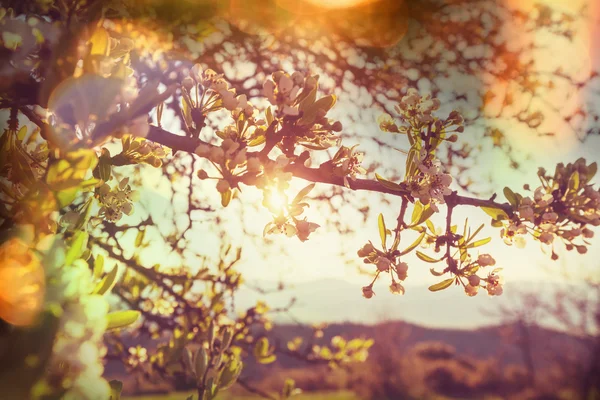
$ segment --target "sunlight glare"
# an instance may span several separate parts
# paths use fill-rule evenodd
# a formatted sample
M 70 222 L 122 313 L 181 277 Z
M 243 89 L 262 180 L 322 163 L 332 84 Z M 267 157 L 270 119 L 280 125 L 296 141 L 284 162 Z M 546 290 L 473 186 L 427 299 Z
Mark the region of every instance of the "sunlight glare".
M 275 214 L 283 214 L 287 205 L 287 198 L 285 194 L 275 189 L 276 190 L 271 190 L 265 191 L 265 195 L 264 202 L 265 206 L 272 212 Z

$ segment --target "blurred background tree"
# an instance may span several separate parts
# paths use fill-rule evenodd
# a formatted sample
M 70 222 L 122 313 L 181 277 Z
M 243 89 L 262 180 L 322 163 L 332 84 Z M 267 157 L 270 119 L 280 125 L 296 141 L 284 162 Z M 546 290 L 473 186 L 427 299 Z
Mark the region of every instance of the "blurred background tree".
M 111 308 L 141 310 L 143 317 L 130 329 L 105 334 L 106 358 L 122 364 L 142 380 L 155 381 L 157 377 L 178 389 L 207 385 L 208 375 L 191 374 L 185 360 L 198 360 L 205 346 L 210 354 L 224 354 L 225 364 L 237 374 L 236 357 L 251 355 L 259 363 L 271 363 L 275 353 L 290 352 L 307 361 L 326 365 L 361 360 L 371 343 L 362 339 L 349 348 L 330 343 L 291 350 L 287 343 L 275 344 L 267 340 L 271 315 L 289 312 L 289 307 L 271 309 L 262 303 L 240 311 L 235 298 L 244 281 L 238 265 L 249 251 L 252 262 L 260 263 L 276 254 L 296 251 L 286 243 L 261 234 L 268 217 L 255 194 L 241 192 L 225 212 L 211 182 L 198 179 L 197 172 L 211 169 L 212 161 L 178 149 L 179 141 L 193 136 L 215 146 L 222 142 L 215 133 L 225 127 L 227 114 L 219 111 L 192 125 L 180 85 L 196 63 L 215 71 L 258 107 L 264 109 L 263 82 L 278 70 L 319 76 L 320 92 L 337 97 L 337 106 L 328 114 L 343 123 L 341 140 L 359 144 L 369 155 L 363 165 L 371 176 L 375 170 L 391 181 L 400 181 L 405 171 L 397 147 L 409 147 L 405 136 L 378 134 L 377 117 L 382 113 L 396 114 L 394 107 L 411 87 L 440 99 L 442 112 L 460 111 L 469 137 L 441 148 L 437 155 L 463 194 L 485 196 L 494 193 L 506 170 L 531 170 L 531 154 L 539 149 L 521 145 L 531 137 L 557 141 L 566 149 L 600 132 L 597 102 L 600 78 L 592 45 L 598 22 L 593 3 L 566 9 L 542 3 L 530 4 L 478 0 L 314 2 L 310 1 L 91 1 L 7 1 L 3 3 L 0 25 L 3 46 L 0 69 L 0 102 L 7 129 L 31 149 L 44 140 L 61 150 L 75 141 L 80 148 L 94 146 L 97 161 L 73 161 L 75 168 L 94 170 L 94 178 L 110 182 L 115 195 L 128 196 L 115 216 L 99 190 L 92 196 L 66 194 L 48 199 L 41 189 L 30 190 L 28 201 L 43 204 L 50 210 L 39 214 L 34 203 L 16 214 L 10 194 L 2 210 L 3 229 L 11 235 L 14 224 L 33 223 L 36 227 L 34 243 L 43 232 L 63 232 L 67 246 L 76 246 L 81 225 L 93 222 L 79 256 L 86 261 L 103 291 L 112 287 Z M 108 113 L 107 82 L 89 80 L 84 87 L 72 88 L 64 83 L 92 71 L 101 76 L 107 67 L 111 76 L 133 77 L 135 87 L 157 88 L 138 95 L 127 120 L 87 121 L 92 140 L 118 132 L 109 141 L 86 142 L 86 132 L 57 130 L 54 120 L 39 110 L 53 108 L 62 119 L 64 110 L 85 102 L 89 112 Z M 343 186 L 324 185 L 311 195 L 324 224 L 343 239 L 352 236 L 391 202 L 386 194 L 346 190 Z M 460 397 L 468 392 L 441 368 L 428 375 L 434 387 L 453 386 L 445 395 Z M 119 135 L 145 130 L 144 122 L 176 134 L 154 144 L 151 130 L 146 141 Z M 10 182 L 23 184 L 14 175 L 16 160 L 1 164 Z M 49 151 L 50 162 L 36 176 L 47 178 L 51 163 L 66 156 Z M 314 164 L 334 158 L 333 147 L 311 160 Z M 289 282 L 276 271 L 264 271 L 268 278 L 282 280 L 281 289 Z M 94 216 L 91 197 L 99 201 L 101 219 Z M 227 334 L 234 350 L 215 342 L 215 336 L 222 342 Z M 354 260 L 356 247 L 341 247 L 345 259 L 349 249 Z M 243 371 L 238 383 L 251 389 Z M 553 54 L 557 47 L 567 49 L 563 58 Z M 84 193 L 87 189 L 82 177 L 75 185 Z M 139 187 L 140 202 L 129 199 Z M 18 151 L 7 144 L 2 155 Z M 65 192 L 63 180 L 52 190 Z M 392 382 L 378 388 L 391 393 Z M 31 209 L 40 215 L 31 221 Z M 68 115 L 79 122 L 81 115 Z M 486 163 L 493 153 L 495 163 Z M 31 133 L 38 128 L 41 138 Z

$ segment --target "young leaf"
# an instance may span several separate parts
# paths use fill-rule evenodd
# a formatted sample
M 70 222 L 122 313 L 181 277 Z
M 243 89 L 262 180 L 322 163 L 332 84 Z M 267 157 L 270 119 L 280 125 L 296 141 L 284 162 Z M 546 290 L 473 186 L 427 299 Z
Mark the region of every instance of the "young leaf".
M 423 211 L 424 207 L 421 202 L 418 199 L 415 203 L 412 214 L 411 219 L 411 225 L 418 225 L 414 223 L 417 222 L 421 215 Z
M 98 284 L 94 290 L 94 293 L 102 295 L 110 291 L 113 287 L 116 281 L 118 271 L 118 267 L 116 265 Z
M 382 246 L 385 250 L 386 249 L 387 231 L 385 224 L 384 218 L 382 214 L 379 214 L 378 221 L 379 232 L 381 240 Z
M 427 221 L 426 219 L 426 224 L 428 229 L 429 229 L 431 233 L 435 235 L 436 234 L 435 229 L 435 227 L 432 222 L 428 219 Z
M 87 232 L 80 231 L 75 234 L 73 239 L 70 245 L 70 247 L 66 254 L 65 259 L 65 265 L 70 265 L 77 259 L 81 257 L 85 250 L 87 246 L 88 238 L 89 237 Z
M 469 235 L 469 236 L 466 241 L 467 241 L 467 243 L 471 241 L 472 239 L 476 237 L 479 232 L 484 228 L 485 224 L 483 224 L 479 226 L 473 234 Z
M 420 216 L 416 222 L 412 224 L 415 225 L 419 225 L 424 222 L 429 220 L 429 219 L 434 213 L 434 211 L 428 204 L 423 210 Z
M 104 267 L 104 259 L 102 255 L 98 255 L 94 261 L 94 263 L 93 274 L 96 279 L 99 279 L 101 277 Z
M 141 314 L 140 311 L 132 310 L 127 310 L 123 311 L 119 311 L 111 313 L 107 315 L 107 330 L 117 329 L 126 327 L 132 324 L 137 321 Z
M 123 386 L 123 382 L 116 380 L 112 380 L 109 382 L 110 388 L 110 396 L 109 400 L 120 400 Z
M 423 232 L 412 244 L 403 251 L 402 251 L 400 255 L 404 255 L 409 253 L 410 252 L 419 245 L 425 236 L 426 232 Z
M 232 197 L 232 192 L 230 188 L 229 190 L 225 191 L 226 192 L 221 193 L 221 203 L 223 207 L 227 207 L 230 202 Z
M 385 187 L 391 190 L 402 192 L 406 190 L 400 185 L 385 179 L 378 174 L 376 173 L 375 175 L 377 180 Z
M 455 278 L 450 278 L 433 285 L 429 287 L 429 290 L 433 292 L 443 290 L 451 286 L 454 281 Z
M 295 197 L 292 202 L 292 204 L 296 204 L 302 200 L 315 186 L 315 183 L 311 183 L 300 191 Z
M 439 259 L 437 260 L 419 251 L 417 251 L 416 254 L 418 258 L 426 262 L 432 263 L 436 263 L 440 261 L 442 259 Z
M 518 200 L 517 196 L 510 188 L 506 187 L 503 190 L 504 194 L 508 201 L 511 205 L 516 207 L 518 204 Z
M 466 246 L 466 248 L 472 248 L 481 246 L 486 244 L 490 242 L 491 241 L 491 237 L 487 237 L 489 238 L 482 239 L 472 243 Z
M 507 219 L 509 218 L 505 211 L 501 209 L 497 208 L 487 207 L 481 207 L 481 209 L 489 215 L 495 220 L 500 220 Z

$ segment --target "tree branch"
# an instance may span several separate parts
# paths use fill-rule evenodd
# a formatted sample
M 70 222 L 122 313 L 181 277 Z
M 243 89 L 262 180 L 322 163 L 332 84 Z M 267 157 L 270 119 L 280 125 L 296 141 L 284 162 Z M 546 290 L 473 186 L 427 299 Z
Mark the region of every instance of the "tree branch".
M 151 126 L 147 139 L 170 148 L 174 151 L 181 151 L 193 153 L 200 143 L 210 147 L 217 147 L 199 139 L 177 135 L 156 126 Z M 312 182 L 323 183 L 345 187 L 343 179 L 344 178 L 330 174 L 327 169 L 321 167 L 317 168 L 312 168 L 299 164 L 292 163 L 285 169 L 290 172 L 296 177 Z M 480 207 L 485 207 L 501 209 L 506 212 L 509 216 L 512 215 L 512 209 L 509 203 L 499 203 L 489 199 L 482 199 L 454 194 L 445 197 L 446 202 L 454 206 L 461 205 Z M 355 180 L 349 180 L 349 185 L 352 190 L 359 191 L 369 191 L 393 195 L 405 198 L 408 193 L 404 191 L 399 191 L 383 186 L 380 182 L 366 179 L 357 179 Z M 261 155 L 261 152 L 249 152 L 247 156 Z

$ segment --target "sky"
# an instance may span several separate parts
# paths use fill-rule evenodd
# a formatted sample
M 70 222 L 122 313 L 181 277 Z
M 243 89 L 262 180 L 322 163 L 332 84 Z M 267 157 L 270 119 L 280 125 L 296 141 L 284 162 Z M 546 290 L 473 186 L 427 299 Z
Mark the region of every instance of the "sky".
M 259 191 L 249 187 L 240 196 L 241 201 L 235 201 L 226 209 L 221 211 L 224 223 L 229 225 L 233 243 L 242 247 L 244 252 L 239 268 L 247 280 L 256 282 L 282 280 L 291 284 L 327 279 L 336 279 L 362 286 L 368 284 L 371 279 L 356 271 L 361 262 L 355 252 L 370 239 L 378 245 L 377 213 L 381 212 L 389 222 L 395 220 L 399 206 L 399 199 L 392 199 L 389 204 L 382 204 L 377 196 L 367 196 L 366 201 L 375 211 L 365 225 L 357 219 L 357 215 L 346 208 L 339 210 L 341 217 L 351 224 L 356 219 L 354 232 L 349 235 L 342 235 L 324 224 L 305 242 L 283 236 L 272 236 L 273 246 L 266 249 L 286 249 L 263 251 L 264 247 L 254 239 L 246 236 L 238 230 L 241 219 L 249 231 L 260 237 L 265 224 L 270 221 L 270 213 L 261 207 L 253 208 L 240 216 L 242 204 L 260 204 L 262 199 Z M 600 162 L 600 137 L 589 137 L 583 143 L 556 120 L 548 120 L 546 124 L 555 125 L 556 137 L 538 137 L 515 126 L 504 126 L 507 138 L 521 159 L 523 168 L 519 171 L 508 168 L 507 156 L 487 143 L 481 143 L 484 162 L 475 166 L 476 172 L 493 178 L 491 190 L 499 193 L 498 201 L 503 201 L 502 188 L 507 185 L 518 191 L 526 182 L 537 188 L 537 167 L 553 170 L 557 162 L 572 162 L 581 157 Z M 562 280 L 562 275 L 550 272 L 556 270 L 579 271 L 598 277 L 597 261 L 600 257 L 600 246 L 593 244 L 585 255 L 565 251 L 558 246 L 559 261 L 551 262 L 549 251 L 530 238 L 525 249 L 507 246 L 500 237 L 500 229 L 490 227 L 488 215 L 474 207 L 460 207 L 455 210 L 453 223 L 461 227 L 467 217 L 472 230 L 482 224 L 486 225 L 479 237 L 492 237 L 492 241 L 478 251 L 491 254 L 496 260 L 506 281 L 523 282 Z M 600 32 L 596 25 L 582 27 L 582 33 L 572 42 L 548 39 L 544 65 L 549 71 L 560 64 L 571 69 L 571 73 L 583 76 L 592 69 L 600 70 Z M 353 120 L 343 119 L 344 114 L 352 113 L 349 104 L 340 99 L 337 105 L 343 125 L 374 135 L 390 135 L 378 131 L 376 120 L 381 112 L 375 109 L 353 115 Z M 210 223 L 197 223 L 188 234 L 193 248 L 199 252 L 217 258 L 220 240 L 214 234 Z M 405 283 L 407 287 L 433 284 L 444 278 L 436 278 L 429 273 L 429 267 L 443 268 L 442 264 L 430 265 L 410 255 L 403 260 L 409 263 L 409 277 Z M 141 201 L 156 211 L 171 206 L 162 195 L 163 191 L 159 186 L 143 192 Z M 214 188 L 214 182 L 198 182 L 195 189 L 208 196 L 208 204 L 220 210 L 218 194 Z M 590 99 L 568 95 L 564 97 L 543 99 L 549 103 L 565 109 L 577 106 Z M 180 262 L 175 259 L 164 259 L 163 252 L 157 248 L 151 249 L 141 258 L 149 263 L 162 262 L 166 264 Z M 309 220 L 319 223 L 327 219 L 330 208 L 314 206 L 308 210 Z M 551 6 L 571 11 L 581 6 L 582 0 L 565 2 L 547 0 Z M 398 152 L 380 159 L 382 164 L 404 162 Z M 147 171 L 144 176 L 144 182 L 159 182 L 159 170 Z M 288 195 L 292 196 L 308 183 L 295 178 Z M 459 139 L 474 142 L 481 136 L 467 130 Z M 442 226 L 444 215 L 435 215 L 432 220 L 436 226 Z M 379 157 L 378 152 L 366 150 L 365 159 Z M 414 240 L 406 238 L 400 248 L 408 246 Z M 376 287 L 385 288 L 387 283 L 379 282 Z M 318 185 L 314 193 L 318 193 L 324 186 Z M 419 249 L 433 256 L 433 251 Z M 181 198 L 179 203 L 182 207 L 186 204 Z M 597 97 L 592 103 L 599 105 Z

